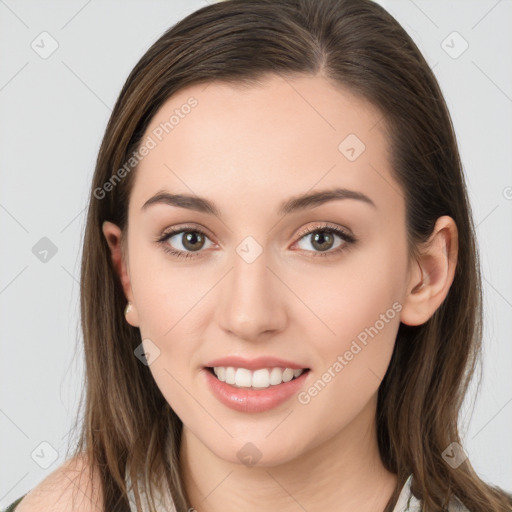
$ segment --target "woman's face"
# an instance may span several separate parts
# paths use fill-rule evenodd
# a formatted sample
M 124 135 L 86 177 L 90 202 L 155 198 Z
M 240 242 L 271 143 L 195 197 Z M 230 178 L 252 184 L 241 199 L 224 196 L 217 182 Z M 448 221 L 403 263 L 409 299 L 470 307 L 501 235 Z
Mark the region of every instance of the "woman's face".
M 263 85 L 244 89 L 216 82 L 184 88 L 165 103 L 153 119 L 142 141 L 148 148 L 137 169 L 129 204 L 127 249 L 128 295 L 134 306 L 127 318 L 132 325 L 139 326 L 153 377 L 166 400 L 199 442 L 220 458 L 237 463 L 251 457 L 264 465 L 282 464 L 352 428 L 365 417 L 368 423 L 375 415 L 376 393 L 390 361 L 409 279 L 406 243 L 405 204 L 401 189 L 391 174 L 387 142 L 380 112 L 318 76 L 289 79 L 268 77 Z M 282 367 L 278 361 L 255 361 L 255 368 L 269 371 L 234 373 L 242 388 L 221 382 L 206 369 L 214 360 L 234 356 L 251 361 L 264 357 L 283 359 L 291 368 L 308 368 L 296 382 L 273 384 L 267 389 L 248 389 L 242 385 L 282 376 L 272 367 Z M 347 189 L 329 200 L 303 200 L 299 197 L 337 189 Z M 149 201 L 158 194 L 193 196 L 179 205 L 170 200 Z M 221 365 L 244 368 L 244 361 L 228 361 Z M 179 232 L 159 242 L 171 228 Z M 325 231 L 326 225 L 342 232 Z M 183 258 L 169 253 L 181 250 Z M 214 214 L 204 203 L 213 204 Z

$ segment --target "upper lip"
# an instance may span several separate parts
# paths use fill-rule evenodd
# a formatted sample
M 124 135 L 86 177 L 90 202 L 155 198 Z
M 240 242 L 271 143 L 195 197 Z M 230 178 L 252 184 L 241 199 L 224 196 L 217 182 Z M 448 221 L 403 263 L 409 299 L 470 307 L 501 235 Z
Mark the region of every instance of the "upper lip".
M 255 370 L 265 368 L 270 368 L 277 367 L 295 369 L 308 369 L 307 366 L 299 364 L 275 357 L 267 356 L 263 356 L 252 359 L 248 359 L 238 356 L 230 356 L 213 360 L 207 363 L 204 367 L 228 367 L 245 368 L 251 370 Z

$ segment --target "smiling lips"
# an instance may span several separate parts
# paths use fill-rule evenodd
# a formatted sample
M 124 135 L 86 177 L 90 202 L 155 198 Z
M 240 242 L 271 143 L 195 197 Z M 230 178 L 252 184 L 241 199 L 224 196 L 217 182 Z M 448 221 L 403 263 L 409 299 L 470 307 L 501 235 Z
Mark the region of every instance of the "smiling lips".
M 211 392 L 221 403 L 234 410 L 247 413 L 263 412 L 274 408 L 288 400 L 302 388 L 310 372 L 310 368 L 293 362 L 273 357 L 261 357 L 249 360 L 236 356 L 232 356 L 211 361 L 202 369 L 202 373 Z
M 230 408 L 240 412 L 250 413 L 267 411 L 283 403 L 300 390 L 310 372 L 310 368 L 305 365 L 271 356 L 264 356 L 252 359 L 248 359 L 238 356 L 229 356 L 208 362 L 202 369 L 202 373 L 211 392 L 220 402 Z

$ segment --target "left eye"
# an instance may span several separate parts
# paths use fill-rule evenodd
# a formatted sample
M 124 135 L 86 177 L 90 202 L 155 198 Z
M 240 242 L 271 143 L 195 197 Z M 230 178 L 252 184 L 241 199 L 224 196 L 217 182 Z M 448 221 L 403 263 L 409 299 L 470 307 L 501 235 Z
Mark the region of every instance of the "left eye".
M 304 239 L 305 240 L 309 239 L 309 244 L 322 253 L 332 250 L 331 252 L 336 252 L 339 247 L 345 245 L 350 242 L 351 238 L 348 234 L 343 231 L 336 228 L 317 228 L 301 235 L 298 243 Z M 338 245 L 333 246 L 336 237 L 340 240 Z
M 319 227 L 309 228 L 300 234 L 299 242 L 310 235 L 313 235 L 311 242 L 313 246 L 319 250 L 319 252 L 313 251 L 312 257 L 324 257 L 338 254 L 356 242 L 356 238 L 352 235 L 344 230 L 336 226 L 325 225 Z M 342 240 L 333 250 L 332 244 L 336 236 Z

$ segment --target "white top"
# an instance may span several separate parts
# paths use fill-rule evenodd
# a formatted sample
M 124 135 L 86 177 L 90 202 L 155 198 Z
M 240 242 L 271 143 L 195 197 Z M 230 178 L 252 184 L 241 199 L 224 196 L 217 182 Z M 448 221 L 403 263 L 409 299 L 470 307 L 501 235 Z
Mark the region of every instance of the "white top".
M 410 475 L 406 481 L 401 491 L 393 512 L 421 512 L 421 503 L 411 492 L 411 488 L 412 475 Z M 155 494 L 158 512 L 177 512 L 169 491 L 163 498 L 159 494 L 155 489 Z M 136 507 L 134 494 L 131 485 L 131 480 L 127 474 L 126 482 L 127 480 L 129 503 L 131 512 L 139 512 Z M 455 498 L 451 502 L 449 506 L 449 512 L 470 512 L 459 500 Z M 146 498 L 144 493 L 140 493 L 143 507 L 142 512 L 149 512 L 149 507 L 145 500 Z
M 412 475 L 410 475 L 406 481 L 399 496 L 393 512 L 421 512 L 421 502 L 412 494 L 411 489 Z M 456 498 L 453 498 L 450 503 L 448 509 L 449 512 L 469 512 L 467 508 Z

